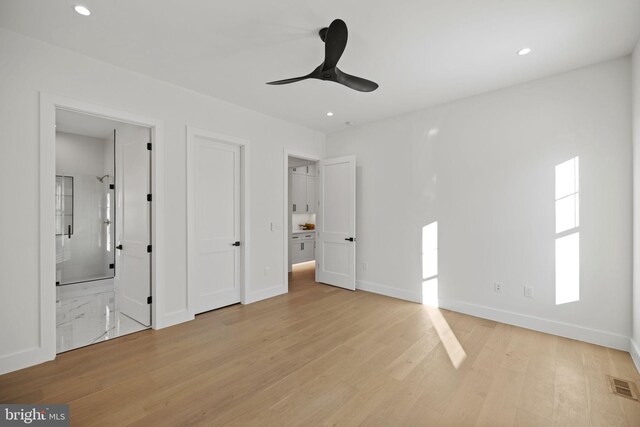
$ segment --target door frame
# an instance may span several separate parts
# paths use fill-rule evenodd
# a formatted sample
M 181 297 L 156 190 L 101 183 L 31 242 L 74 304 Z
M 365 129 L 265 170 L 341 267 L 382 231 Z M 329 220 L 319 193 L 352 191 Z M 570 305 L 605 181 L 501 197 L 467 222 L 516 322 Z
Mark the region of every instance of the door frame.
M 194 164 L 195 146 L 195 137 L 201 137 L 240 147 L 240 239 L 241 243 L 240 250 L 240 291 L 242 304 L 248 304 L 248 295 L 247 284 L 249 280 L 250 254 L 249 211 L 249 201 L 250 141 L 243 139 L 186 125 L 186 139 L 187 143 L 186 158 L 187 184 L 187 291 L 188 311 L 191 317 L 195 316 L 194 298 L 195 294 L 194 284 L 190 279 L 194 277 L 195 261 L 191 254 L 196 254 L 195 223 Z
M 171 323 L 161 315 L 159 308 L 163 299 L 164 275 L 161 267 L 165 265 L 164 238 L 164 212 L 162 208 L 164 201 L 164 168 L 163 123 L 159 120 L 104 106 L 41 91 L 40 96 L 39 191 L 39 263 L 40 327 L 39 346 L 33 353 L 33 358 L 23 357 L 20 364 L 24 367 L 55 359 L 56 355 L 56 298 L 55 285 L 56 269 L 54 200 L 56 137 L 55 125 L 56 109 L 60 109 L 150 128 L 153 147 L 151 154 L 153 207 L 151 211 L 151 237 L 153 248 L 151 255 L 151 291 L 153 299 L 151 306 L 151 327 L 156 330 Z
M 290 218 L 289 215 L 289 187 L 288 176 L 289 172 L 288 161 L 289 157 L 294 157 L 306 160 L 313 161 L 318 165 L 321 159 L 318 155 L 314 154 L 301 152 L 293 150 L 289 150 L 285 148 L 283 160 L 284 168 L 283 191 L 284 200 L 283 209 L 283 235 L 284 247 L 283 254 L 284 258 L 283 263 L 284 291 L 287 294 L 289 290 L 289 255 L 290 237 L 291 231 L 289 225 Z M 319 214 L 316 209 L 316 219 Z

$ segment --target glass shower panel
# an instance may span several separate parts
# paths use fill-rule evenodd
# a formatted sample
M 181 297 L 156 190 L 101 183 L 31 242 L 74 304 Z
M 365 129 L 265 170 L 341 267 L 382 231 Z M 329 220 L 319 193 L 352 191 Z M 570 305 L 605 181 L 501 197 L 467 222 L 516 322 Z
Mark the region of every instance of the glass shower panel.
M 70 176 L 61 176 L 56 178 L 56 219 L 57 285 L 62 285 L 114 277 L 115 258 L 113 245 L 114 239 L 114 223 L 115 209 L 113 201 L 113 191 L 110 187 L 114 179 L 108 175 L 101 177 L 83 174 L 74 174 Z
M 61 235 L 66 234 L 70 236 L 73 232 L 73 177 L 67 176 L 56 176 L 56 229 L 56 235 Z

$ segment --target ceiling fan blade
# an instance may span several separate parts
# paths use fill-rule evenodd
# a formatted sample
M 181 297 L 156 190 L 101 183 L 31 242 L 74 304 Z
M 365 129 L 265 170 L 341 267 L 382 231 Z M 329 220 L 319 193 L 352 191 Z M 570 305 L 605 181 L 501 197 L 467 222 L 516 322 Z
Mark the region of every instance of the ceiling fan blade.
M 310 78 L 310 75 L 305 75 L 307 76 L 303 76 L 292 78 L 268 82 L 265 84 L 274 85 L 280 85 L 292 83 L 304 80 Z
M 330 70 L 336 66 L 346 47 L 348 36 L 348 32 L 346 24 L 341 19 L 335 19 L 328 28 L 325 39 L 325 59 L 322 68 L 323 71 Z
M 340 70 L 336 68 L 335 71 L 336 78 L 336 82 L 344 85 L 352 89 L 363 92 L 370 92 L 376 90 L 379 86 L 378 84 L 372 81 L 345 73 Z

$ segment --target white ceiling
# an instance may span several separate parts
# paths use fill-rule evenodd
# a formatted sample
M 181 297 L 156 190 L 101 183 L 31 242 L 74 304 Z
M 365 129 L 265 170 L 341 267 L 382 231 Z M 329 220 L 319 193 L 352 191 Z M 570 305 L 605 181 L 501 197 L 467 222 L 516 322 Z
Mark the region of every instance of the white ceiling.
M 56 112 L 56 131 L 97 138 L 106 138 L 120 123 L 116 121 L 90 115 L 57 109 Z
M 362 123 L 397 115 L 429 106 L 554 74 L 629 54 L 640 35 L 640 0 L 348 0 L 326 0 L 322 2 L 305 0 L 248 0 L 226 1 L 200 0 L 161 1 L 155 0 L 81 0 L 93 13 L 87 18 L 73 12 L 74 1 L 66 0 L 0 0 L 0 26 L 157 78 L 293 122 L 327 132 L 345 128 L 344 121 Z M 381 87 L 373 93 L 360 93 L 330 82 L 311 80 L 285 86 L 268 86 L 264 82 L 307 74 L 323 61 L 324 47 L 316 32 L 339 16 L 349 26 L 349 42 L 339 65 L 343 71 L 376 81 Z M 520 57 L 515 53 L 526 45 L 534 50 L 530 55 Z M 325 116 L 329 110 L 336 114 L 332 117 Z

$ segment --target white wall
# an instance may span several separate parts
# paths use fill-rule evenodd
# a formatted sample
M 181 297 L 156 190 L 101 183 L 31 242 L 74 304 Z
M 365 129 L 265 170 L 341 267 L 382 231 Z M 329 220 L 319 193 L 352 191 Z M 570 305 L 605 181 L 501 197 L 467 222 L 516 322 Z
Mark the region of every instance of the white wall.
M 315 161 L 313 161 L 289 156 L 288 161 L 288 166 L 289 168 L 294 167 L 298 167 L 302 166 L 311 165 L 315 163 Z
M 640 149 L 640 41 L 636 46 L 632 56 L 632 95 L 633 151 L 633 180 L 634 184 L 633 189 L 634 193 L 633 220 L 633 305 L 633 332 L 631 353 L 637 368 L 640 370 L 640 257 Z
M 408 115 L 343 131 L 327 136 L 327 158 L 347 154 L 357 155 L 357 277 L 359 287 L 411 300 L 421 300 L 421 228 L 435 220 L 439 222 L 439 294 L 441 306 L 494 319 L 621 348 L 628 348 L 631 325 L 631 197 L 632 193 L 630 67 L 628 57 L 416 112 Z M 581 285 L 579 302 L 556 306 L 554 282 L 554 166 L 576 156 L 580 156 L 581 212 Z M 524 298 L 523 285 L 534 287 L 534 298 Z M 492 291 L 493 281 L 504 284 L 500 294 Z
M 285 166 L 283 162 L 284 149 L 315 154 L 320 157 L 324 154 L 324 134 L 314 131 L 98 61 L 0 28 L 0 124 L 2 142 L 0 146 L 0 193 L 17 209 L 1 209 L 2 240 L 12 244 L 0 246 L 0 373 L 24 359 L 25 354 L 39 346 L 39 237 L 38 230 L 39 92 L 44 91 L 160 120 L 163 124 L 165 169 L 165 236 L 167 261 L 163 271 L 167 288 L 161 293 L 167 297 L 158 302 L 161 314 L 187 313 L 186 271 L 186 124 L 251 141 L 250 201 L 252 208 L 249 227 L 251 232 L 249 295 L 260 296 L 263 290 L 284 285 L 283 258 L 286 230 L 283 223 Z M 270 222 L 281 224 L 281 230 L 271 232 Z M 264 276 L 265 267 L 269 267 L 269 275 Z
M 96 138 L 68 133 L 62 132 L 56 132 L 56 173 L 72 173 L 101 176 L 105 174 L 105 163 L 104 154 L 105 144 L 103 138 Z

